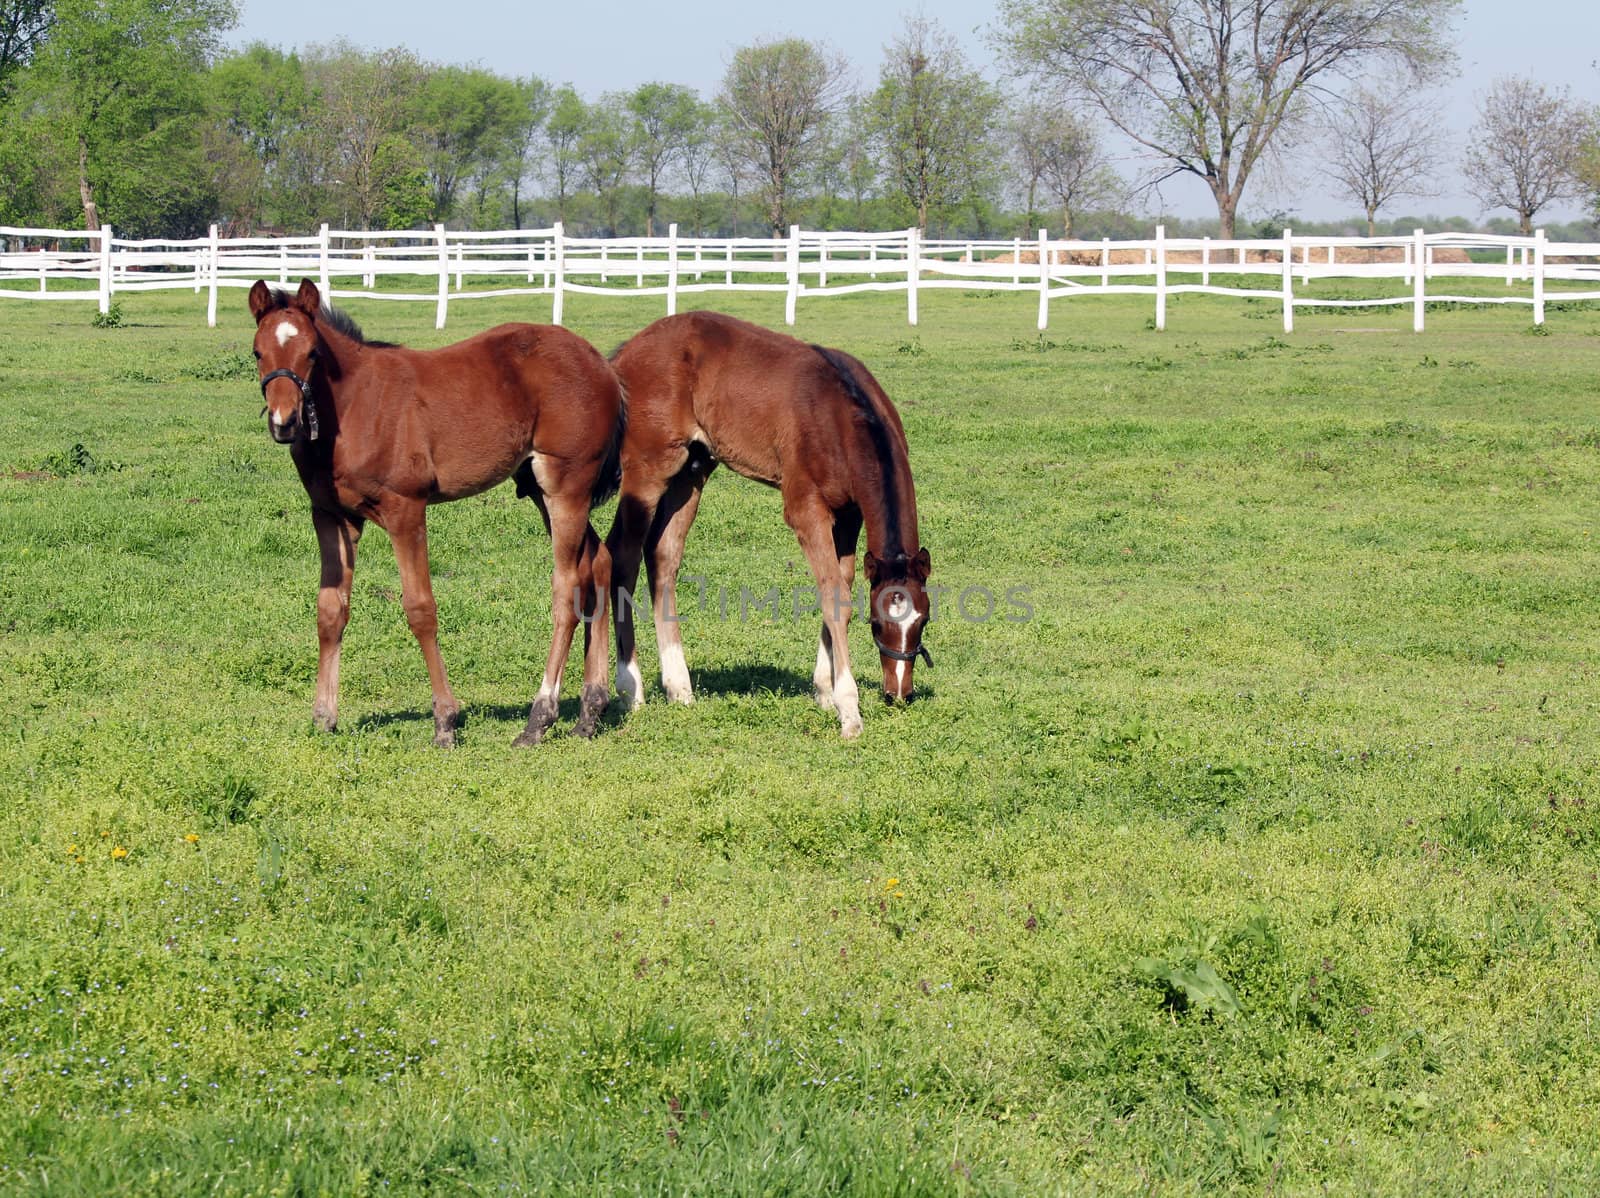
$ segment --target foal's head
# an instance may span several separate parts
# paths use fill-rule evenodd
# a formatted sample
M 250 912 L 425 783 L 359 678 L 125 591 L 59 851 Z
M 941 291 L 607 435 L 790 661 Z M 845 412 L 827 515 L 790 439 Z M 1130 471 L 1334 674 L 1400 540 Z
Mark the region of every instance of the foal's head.
M 870 617 L 875 643 L 880 653 L 886 701 L 911 700 L 913 693 L 913 668 L 919 655 L 932 665 L 931 656 L 922 644 L 922 636 L 930 615 L 930 605 L 925 586 L 931 567 L 929 552 L 924 548 L 915 555 L 898 554 L 886 559 L 878 559 L 869 550 L 863 562 L 870 585 Z
M 249 308 L 258 325 L 254 346 L 271 437 L 279 443 L 291 443 L 302 433 L 314 440 L 317 435 L 316 413 L 310 398 L 312 373 L 318 359 L 319 338 L 314 320 L 322 302 L 316 284 L 306 278 L 292 298 L 258 280 L 249 291 Z

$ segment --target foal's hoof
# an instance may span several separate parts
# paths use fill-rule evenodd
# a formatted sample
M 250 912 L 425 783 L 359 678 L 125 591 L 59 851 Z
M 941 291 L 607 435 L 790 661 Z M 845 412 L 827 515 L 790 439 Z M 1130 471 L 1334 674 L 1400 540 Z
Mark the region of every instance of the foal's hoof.
M 863 724 L 860 717 L 841 722 L 841 738 L 847 740 L 852 740 L 857 738 L 862 734 Z
M 513 747 L 530 747 L 540 744 L 546 732 L 556 721 L 558 714 L 558 706 L 555 697 L 542 695 L 534 700 L 531 706 L 527 724 L 523 732 L 513 742 Z
M 603 686 L 585 686 L 583 691 L 579 718 L 574 729 L 575 734 L 586 739 L 592 738 L 596 732 L 598 723 L 606 708 L 609 700 L 609 694 Z
M 314 708 L 313 717 L 313 726 L 316 731 L 322 733 L 333 733 L 336 729 L 336 714 L 320 708 Z
M 835 711 L 836 705 L 832 692 L 819 689 L 814 689 L 812 697 L 816 704 L 825 711 Z

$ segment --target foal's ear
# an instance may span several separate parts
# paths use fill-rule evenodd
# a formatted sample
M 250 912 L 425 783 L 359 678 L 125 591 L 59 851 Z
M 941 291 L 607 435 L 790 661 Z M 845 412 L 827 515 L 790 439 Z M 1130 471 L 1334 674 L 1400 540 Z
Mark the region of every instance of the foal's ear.
M 921 548 L 910 564 L 910 574 L 920 583 L 925 583 L 931 572 L 931 558 L 927 548 Z
M 868 582 L 876 586 L 882 567 L 881 561 L 869 550 L 864 553 L 863 563 L 864 569 Z
M 295 306 L 302 310 L 308 315 L 315 316 L 321 307 L 321 297 L 317 284 L 309 278 L 303 278 L 293 302 Z
M 248 295 L 248 302 L 250 311 L 258 325 L 266 314 L 281 305 L 281 296 L 261 280 L 257 280 L 251 288 Z

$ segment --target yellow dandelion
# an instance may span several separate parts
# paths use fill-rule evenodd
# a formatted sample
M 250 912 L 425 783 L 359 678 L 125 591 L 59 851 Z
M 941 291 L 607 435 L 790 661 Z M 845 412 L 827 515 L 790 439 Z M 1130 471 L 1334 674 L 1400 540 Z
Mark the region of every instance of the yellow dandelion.
M 108 830 L 104 830 L 100 835 L 102 839 L 109 838 L 111 834 Z
M 69 855 L 76 855 L 79 851 L 80 846 L 75 843 L 70 845 L 67 850 Z
M 113 860 L 120 860 L 126 858 L 129 854 L 129 850 L 120 844 L 113 847 L 110 854 Z
M 183 837 L 184 841 L 190 844 L 198 844 L 200 838 L 198 834 L 193 832 L 189 832 Z
M 884 887 L 885 891 L 892 891 L 900 885 L 900 881 L 898 877 L 891 877 L 886 880 Z

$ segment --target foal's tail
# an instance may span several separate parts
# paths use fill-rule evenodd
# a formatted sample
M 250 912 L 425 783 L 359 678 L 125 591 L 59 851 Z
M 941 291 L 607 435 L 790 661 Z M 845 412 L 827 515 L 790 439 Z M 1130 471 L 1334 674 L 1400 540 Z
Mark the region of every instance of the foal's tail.
M 606 449 L 601 469 L 598 474 L 591 495 L 590 509 L 599 505 L 617 493 L 621 484 L 621 452 L 628 419 L 628 396 L 626 387 L 621 378 L 612 371 L 618 390 L 618 413 Z

